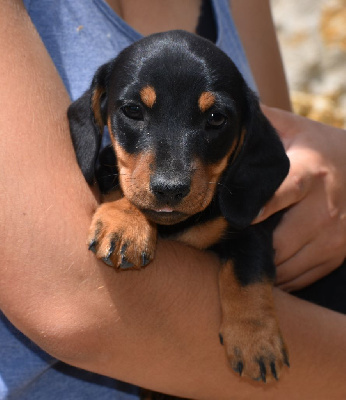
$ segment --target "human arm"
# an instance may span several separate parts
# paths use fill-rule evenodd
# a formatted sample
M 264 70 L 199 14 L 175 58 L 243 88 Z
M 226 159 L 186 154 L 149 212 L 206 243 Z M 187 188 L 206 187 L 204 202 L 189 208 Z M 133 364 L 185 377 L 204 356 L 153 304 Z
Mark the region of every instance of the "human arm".
M 286 110 L 291 110 L 291 106 L 287 84 L 282 60 L 276 34 L 275 27 L 273 22 L 269 0 L 230 0 L 230 6 L 232 10 L 232 14 L 257 86 L 261 102 L 269 106 L 276 107 Z
M 73 365 L 161 391 L 168 391 L 191 398 L 212 399 L 248 398 L 256 394 L 256 398 L 293 399 L 298 386 L 302 398 L 324 399 L 329 396 L 337 399 L 344 389 L 337 384 L 330 388 L 330 380 L 343 384 L 345 341 L 343 333 L 346 328 L 344 317 L 293 298 L 279 291 L 275 292 L 280 321 L 290 349 L 292 367 L 277 386 L 268 386 L 240 381 L 226 365 L 224 352 L 218 341 L 220 314 L 217 279 L 219 263 L 214 256 L 170 242 L 160 242 L 155 262 L 143 271 L 118 273 L 96 260 L 85 244 L 90 220 L 97 203 L 78 168 L 69 135 L 66 114 L 69 99 L 54 67 L 19 1 L 1 0 L 0 29 L 0 47 L 3 53 L 0 59 L 0 130 L 0 168 L 1 206 L 0 211 L 1 241 L 0 306 L 9 319 L 25 334 L 53 355 Z
M 274 196 L 264 208 L 262 214 L 255 222 L 259 222 L 280 209 L 289 208 L 274 235 L 274 244 L 276 249 L 277 275 L 277 282 L 282 289 L 289 291 L 301 289 L 328 274 L 340 265 L 346 257 L 346 190 L 345 186 L 346 176 L 346 134 L 344 130 L 325 125 L 281 110 L 264 107 L 264 111 L 278 131 L 283 141 L 291 162 L 291 169 L 288 176 Z

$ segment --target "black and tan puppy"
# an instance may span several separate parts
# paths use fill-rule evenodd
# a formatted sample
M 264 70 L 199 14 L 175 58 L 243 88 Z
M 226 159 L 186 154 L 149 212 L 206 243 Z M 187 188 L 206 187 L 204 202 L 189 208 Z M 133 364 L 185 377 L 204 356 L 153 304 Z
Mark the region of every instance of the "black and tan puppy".
M 142 268 L 154 258 L 157 235 L 178 240 L 201 249 L 211 249 L 219 255 L 223 264 L 220 274 L 220 292 L 223 316 L 220 331 L 220 339 L 225 348 L 231 367 L 241 375 L 260 380 L 277 379 L 284 364 L 288 364 L 288 359 L 275 314 L 272 296 L 272 286 L 275 276 L 275 267 L 273 261 L 272 232 L 279 219 L 278 214 L 261 224 L 251 225 L 252 221 L 282 182 L 288 172 L 289 163 L 277 134 L 260 109 L 258 101 L 231 60 L 209 41 L 183 31 L 174 31 L 146 37 L 121 52 L 118 57 L 101 67 L 96 73 L 90 89 L 69 108 L 70 129 L 79 164 L 88 183 L 95 182 L 95 167 L 104 126 L 108 127 L 114 151 L 108 164 L 111 181 L 105 176 L 101 177 L 101 186 L 107 191 L 114 188 L 120 193 L 117 200 L 104 203 L 97 209 L 90 228 L 89 245 L 99 258 L 118 270 Z

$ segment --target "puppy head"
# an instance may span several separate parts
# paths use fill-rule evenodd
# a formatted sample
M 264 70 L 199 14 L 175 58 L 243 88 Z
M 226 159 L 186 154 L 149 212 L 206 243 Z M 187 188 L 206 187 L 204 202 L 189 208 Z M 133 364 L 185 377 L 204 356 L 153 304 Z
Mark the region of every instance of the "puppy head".
M 114 60 L 100 68 L 96 74 L 90 89 L 69 108 L 71 132 L 79 163 L 88 182 L 92 182 L 94 165 L 104 124 L 108 126 L 116 156 L 120 183 L 124 195 L 153 221 L 163 224 L 174 224 L 204 210 L 214 197 L 218 197 L 221 211 L 230 222 L 237 226 L 249 223 L 277 187 L 287 172 L 287 164 L 282 147 L 273 129 L 260 111 L 257 100 L 248 88 L 241 75 L 231 60 L 211 42 L 182 31 L 173 31 L 146 37 L 126 49 Z M 261 194 L 256 191 L 259 186 Z M 279 176 L 276 180 L 272 175 Z

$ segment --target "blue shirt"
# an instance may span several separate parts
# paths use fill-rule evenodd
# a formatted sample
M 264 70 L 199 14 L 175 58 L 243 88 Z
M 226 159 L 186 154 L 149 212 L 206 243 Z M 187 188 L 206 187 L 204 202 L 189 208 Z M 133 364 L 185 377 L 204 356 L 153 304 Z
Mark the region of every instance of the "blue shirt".
M 24 4 L 50 55 L 73 101 L 80 96 L 90 85 L 93 75 L 98 67 L 116 56 L 121 50 L 142 37 L 113 11 L 104 0 L 24 0 Z M 0 311 L 0 400 L 8 399 L 35 400 L 105 400 L 109 399 L 126 400 L 138 399 L 139 389 L 134 386 L 68 366 L 47 354 L 15 328 Z M 231 57 L 252 89 L 257 90 L 231 15 L 228 0 L 212 0 L 217 32 L 216 45 Z

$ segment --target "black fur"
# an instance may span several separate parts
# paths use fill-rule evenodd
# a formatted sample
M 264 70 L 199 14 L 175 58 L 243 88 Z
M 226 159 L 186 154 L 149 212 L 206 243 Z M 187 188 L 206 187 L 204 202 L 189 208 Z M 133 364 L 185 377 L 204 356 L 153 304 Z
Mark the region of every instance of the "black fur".
M 244 284 L 266 278 L 273 279 L 275 269 L 273 264 L 272 231 L 278 220 L 276 216 L 274 222 L 250 226 L 251 222 L 270 198 L 288 173 L 289 163 L 281 142 L 272 126 L 261 111 L 257 97 L 249 88 L 232 61 L 219 49 L 208 41 L 183 31 L 174 31 L 155 35 L 142 39 L 120 53 L 117 58 L 101 67 L 96 73 L 90 89 L 79 99 L 71 105 L 68 113 L 73 141 L 78 162 L 88 183 L 92 183 L 95 178 L 95 165 L 100 146 L 102 131 L 95 120 L 91 99 L 96 89 L 103 91 L 102 100 L 98 106 L 105 125 L 108 116 L 117 141 L 126 152 L 134 154 L 150 149 L 156 156 L 156 172 L 152 181 L 183 181 L 190 172 L 191 159 L 197 157 L 206 164 L 214 163 L 224 158 L 233 141 L 245 130 L 245 138 L 238 155 L 224 170 L 212 203 L 201 213 L 173 226 L 158 226 L 162 236 L 176 236 L 193 225 L 201 224 L 222 214 L 230 224 L 226 240 L 222 240 L 213 247 L 223 259 L 234 259 L 239 279 Z M 123 108 L 131 104 L 141 104 L 139 93 L 143 85 L 153 85 L 159 100 L 152 109 L 143 109 L 143 118 L 127 118 Z M 110 149 L 104 149 L 106 162 L 101 158 L 97 176 L 101 188 L 105 193 L 118 185 L 116 166 L 110 162 L 110 157 L 115 161 Z M 216 101 L 210 112 L 202 113 L 190 99 L 197 99 L 202 91 L 209 91 L 216 94 Z M 206 119 L 211 112 L 223 114 L 227 119 L 226 123 L 218 129 L 213 129 L 206 124 Z M 145 134 L 150 128 L 150 135 Z
M 245 140 L 239 156 L 234 163 L 226 170 L 222 180 L 222 187 L 220 191 L 220 205 L 222 213 L 234 228 L 243 229 L 248 226 L 257 215 L 261 208 L 271 197 L 288 173 L 289 163 L 287 158 L 283 150 L 282 144 L 275 130 L 261 111 L 258 101 L 254 94 L 248 90 L 248 100 L 246 109 L 244 126 L 246 131 Z
M 272 243 L 273 230 L 282 216 L 279 212 L 260 224 L 250 224 L 282 182 L 289 170 L 289 162 L 277 133 L 260 109 L 259 102 L 230 58 L 209 41 L 182 31 L 172 31 L 146 37 L 122 51 L 116 58 L 98 69 L 89 90 L 68 109 L 71 134 L 78 162 L 87 182 L 91 185 L 96 180 L 103 194 L 117 189 L 150 220 L 156 224 L 159 235 L 177 239 L 196 225 L 208 231 L 208 223 L 221 217 L 227 221 L 227 228 L 210 246 L 233 272 L 241 287 L 256 283 L 273 282 L 275 277 L 274 253 Z M 273 376 L 277 380 L 276 368 L 283 364 L 289 365 L 281 358 L 287 353 L 282 341 L 281 355 L 271 350 L 271 343 L 281 337 L 278 331 L 269 334 L 268 342 L 254 347 L 254 358 L 248 355 L 246 360 L 230 358 L 232 368 L 253 378 L 266 380 L 264 359 Z M 140 181 L 132 181 L 132 176 L 123 182 L 118 174 L 117 159 L 125 158 L 130 165 L 148 154 L 153 158 L 145 158 L 143 177 L 148 180 L 142 188 Z M 211 186 L 214 191 L 206 204 L 197 201 L 191 213 L 191 202 L 199 198 L 198 186 L 216 183 L 209 181 L 209 171 L 222 165 L 216 175 L 210 172 L 210 176 L 217 176 L 217 185 Z M 105 125 L 109 128 L 118 153 L 110 146 L 98 153 Z M 115 247 L 113 242 L 105 247 L 108 253 L 100 256 L 110 266 Z M 212 93 L 213 99 L 204 110 L 199 101 L 203 92 Z M 141 89 L 151 87 L 155 92 L 151 103 L 142 98 Z M 119 268 L 129 268 L 133 266 L 125 257 L 126 246 L 120 249 L 121 260 Z M 234 342 L 224 335 L 222 324 L 220 335 L 228 352 L 232 352 Z M 259 376 L 247 369 L 254 359 L 258 365 Z M 97 250 L 97 239 L 91 239 L 90 249 Z M 127 195 L 123 184 L 133 186 Z M 197 164 L 203 173 L 196 178 Z M 263 308 L 263 316 L 267 313 L 269 306 Z M 191 185 L 193 178 L 199 185 Z M 276 322 L 269 318 L 269 326 Z M 255 326 L 263 327 L 262 320 Z M 117 237 L 117 230 L 110 237 Z M 139 233 L 143 227 L 138 223 Z
M 107 102 L 107 96 L 108 76 L 111 69 L 111 63 L 103 65 L 99 68 L 95 75 L 90 88 L 78 99 L 72 103 L 68 110 L 68 115 L 71 135 L 77 158 L 78 163 L 87 182 L 90 184 L 94 183 L 96 161 L 99 153 L 103 129 L 99 126 L 95 120 L 94 110 L 92 108 L 92 98 L 96 89 L 104 91 L 104 95 L 99 104 L 100 110 L 104 125 L 106 124 Z

